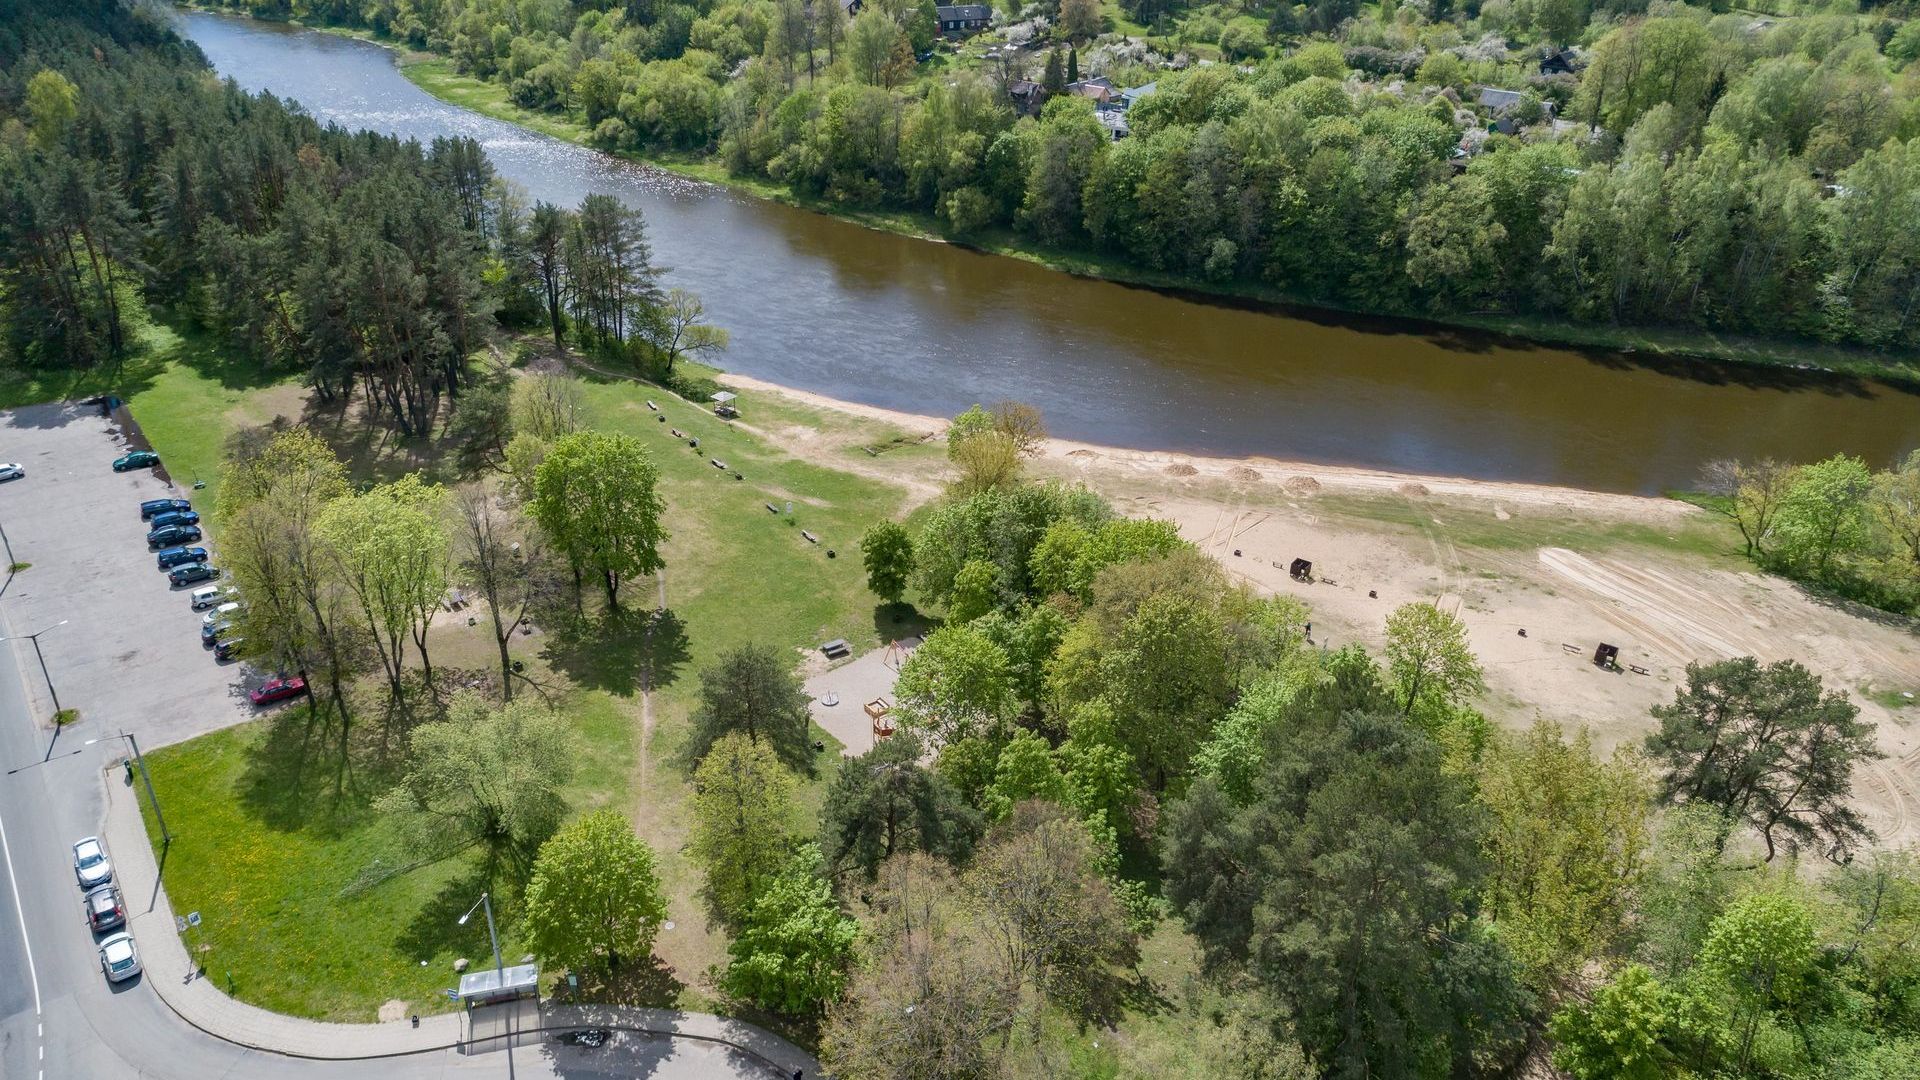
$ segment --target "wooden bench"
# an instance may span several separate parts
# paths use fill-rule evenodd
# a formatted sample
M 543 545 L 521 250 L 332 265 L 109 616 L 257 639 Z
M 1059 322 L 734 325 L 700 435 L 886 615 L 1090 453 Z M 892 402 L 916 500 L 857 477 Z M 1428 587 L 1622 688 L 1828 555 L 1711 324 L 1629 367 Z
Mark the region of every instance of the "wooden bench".
M 819 645 L 820 651 L 830 659 L 842 658 L 851 654 L 850 645 L 843 639 L 834 639 Z

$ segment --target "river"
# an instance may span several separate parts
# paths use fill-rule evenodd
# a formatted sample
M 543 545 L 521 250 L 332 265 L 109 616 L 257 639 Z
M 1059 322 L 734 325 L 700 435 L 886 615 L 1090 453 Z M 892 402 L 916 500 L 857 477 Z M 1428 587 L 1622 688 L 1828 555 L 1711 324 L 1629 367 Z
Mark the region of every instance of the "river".
M 1920 443 L 1920 395 L 1861 380 L 1803 376 L 1775 369 L 1663 361 L 1627 354 L 1576 351 L 1418 324 L 1209 301 L 1062 274 L 1025 262 L 870 229 L 687 179 L 534 133 L 439 101 L 404 79 L 388 50 L 361 40 L 191 11 L 179 23 L 222 73 L 246 88 L 296 100 L 321 120 L 421 139 L 460 134 L 481 142 L 499 174 L 539 199 L 574 206 L 589 192 L 609 192 L 642 211 L 670 284 L 700 293 L 713 320 L 732 334 L 722 366 L 775 383 L 871 405 L 942 416 L 1006 397 L 1037 405 L 1053 434 L 1113 446 L 1281 459 L 1645 493 L 1692 483 L 1705 460 L 1733 456 L 1810 460 L 1846 450 L 1882 467 Z

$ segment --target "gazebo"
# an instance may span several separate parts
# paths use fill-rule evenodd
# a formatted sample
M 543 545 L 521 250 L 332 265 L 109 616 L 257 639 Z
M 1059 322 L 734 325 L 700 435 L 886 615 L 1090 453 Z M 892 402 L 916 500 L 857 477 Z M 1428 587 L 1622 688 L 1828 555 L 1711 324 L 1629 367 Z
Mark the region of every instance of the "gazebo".
M 722 390 L 714 393 L 710 399 L 714 406 L 714 411 L 716 415 L 727 418 L 738 417 L 738 411 L 734 404 L 737 399 L 737 395 L 728 391 Z

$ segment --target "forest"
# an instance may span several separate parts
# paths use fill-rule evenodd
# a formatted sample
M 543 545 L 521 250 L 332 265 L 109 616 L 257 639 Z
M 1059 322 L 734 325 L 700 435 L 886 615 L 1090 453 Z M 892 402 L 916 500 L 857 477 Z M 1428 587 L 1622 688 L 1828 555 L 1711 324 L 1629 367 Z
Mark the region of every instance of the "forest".
M 251 96 L 212 77 L 194 47 L 173 36 L 162 13 L 96 4 L 114 39 L 98 41 L 75 20 L 27 20 L 0 27 L 6 119 L 0 127 L 0 314 L 8 356 L 24 370 L 116 369 L 137 352 L 152 311 L 179 325 L 208 330 L 266 369 L 299 373 L 323 403 L 364 396 L 372 422 L 391 422 L 403 436 L 425 435 L 448 419 L 461 392 L 475 385 L 469 360 L 498 327 L 546 328 L 558 343 L 569 330 L 584 350 L 671 371 L 675 358 L 725 346 L 725 331 L 706 325 L 698 297 L 660 287 L 640 215 L 605 195 L 589 196 L 579 208 L 532 205 L 493 178 L 491 166 L 472 139 L 437 139 L 430 146 L 322 125 L 269 96 Z M 493 392 L 473 400 L 462 430 L 482 432 L 505 401 Z
M 1920 135 L 1920 34 L 1903 4 L 1773 4 L 1779 17 L 1665 0 L 1547 0 L 1175 4 L 1138 0 L 1117 7 L 1086 0 L 1011 2 L 982 40 L 940 43 L 930 1 L 875 0 L 850 19 L 839 4 L 781 0 L 587 2 L 471 0 L 216 0 L 260 16 L 356 27 L 447 55 L 460 72 L 501 84 L 521 106 L 567 113 L 608 150 L 713 158 L 730 170 L 834 207 L 915 212 L 954 237 L 1098 256 L 1139 271 L 1215 287 L 1259 287 L 1308 301 L 1371 311 L 1683 328 L 1849 344 L 1902 354 L 1915 345 L 1920 241 L 1909 206 L 1920 184 L 1912 138 Z M 1064 89 L 1077 76 L 1104 76 L 1116 89 L 1155 83 L 1124 115 L 1131 135 L 1115 142 L 1088 97 Z M 1008 90 L 1020 78 L 1041 83 L 1045 108 L 1015 107 Z

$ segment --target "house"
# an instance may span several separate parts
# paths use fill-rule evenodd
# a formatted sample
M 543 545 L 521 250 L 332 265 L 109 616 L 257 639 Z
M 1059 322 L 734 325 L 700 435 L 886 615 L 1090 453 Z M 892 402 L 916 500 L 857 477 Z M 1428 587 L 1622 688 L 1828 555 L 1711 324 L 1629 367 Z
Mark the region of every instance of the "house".
M 1125 109 L 1118 107 L 1096 108 L 1096 118 L 1108 132 L 1112 140 L 1116 141 L 1128 137 L 1130 130 Z
M 1095 77 L 1070 83 L 1064 87 L 1067 93 L 1088 98 L 1094 101 L 1097 107 L 1105 107 L 1120 100 L 1121 93 L 1106 77 Z
M 1506 110 L 1518 104 L 1525 96 L 1522 92 L 1485 86 L 1481 86 L 1479 90 L 1477 101 L 1480 107 L 1496 113 Z
M 842 7 L 849 22 L 864 9 L 864 0 L 834 0 Z
M 1120 91 L 1120 106 L 1124 109 L 1129 109 L 1141 99 L 1155 93 L 1157 86 L 1157 82 L 1150 82 L 1140 86 Z
M 1483 86 L 1479 88 L 1477 104 L 1494 116 L 1494 129 L 1504 134 L 1513 134 L 1523 126 L 1516 112 L 1529 98 L 1524 92 Z M 1556 106 L 1551 100 L 1538 101 L 1541 113 L 1539 117 L 1550 121 L 1554 118 Z
M 1576 74 L 1578 66 L 1578 55 L 1570 48 L 1550 52 L 1541 60 L 1538 70 L 1541 75 Z
M 941 34 L 949 36 L 966 36 L 988 29 L 992 20 L 992 9 L 985 5 L 935 6 Z
M 1043 87 L 1039 84 L 1029 80 L 1018 79 L 1008 82 L 1008 93 L 1016 110 L 1023 115 L 1038 115 L 1044 103 L 1045 95 Z

